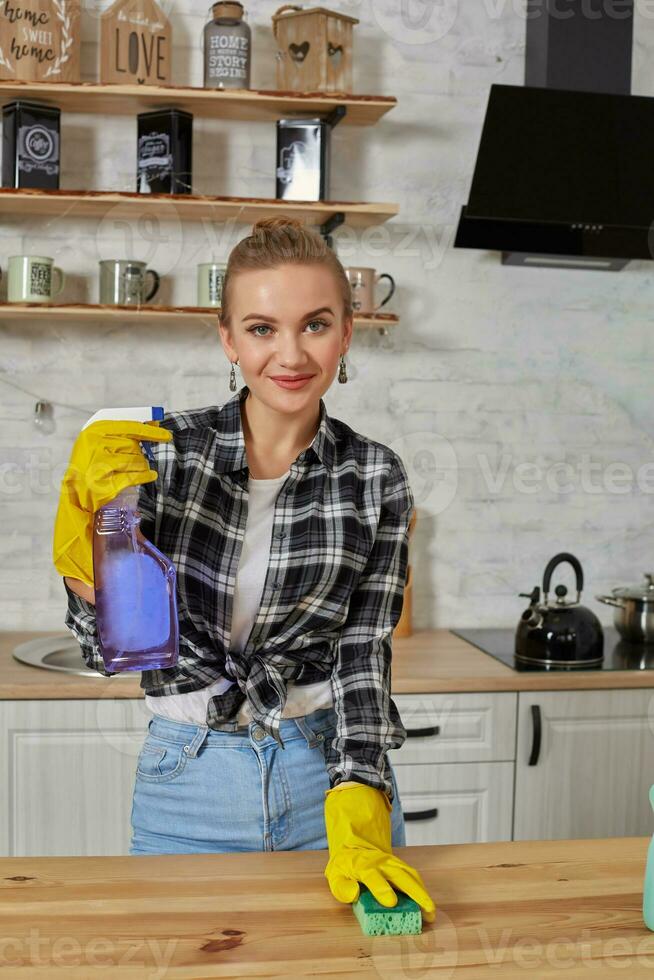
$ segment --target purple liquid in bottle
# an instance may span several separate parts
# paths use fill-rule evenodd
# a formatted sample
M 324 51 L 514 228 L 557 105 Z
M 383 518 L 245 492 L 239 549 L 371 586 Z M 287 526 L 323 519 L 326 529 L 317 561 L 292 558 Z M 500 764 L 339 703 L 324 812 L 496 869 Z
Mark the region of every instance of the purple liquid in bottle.
M 156 669 L 175 666 L 178 656 L 178 621 L 176 599 L 176 575 L 173 563 L 139 532 L 140 515 L 136 512 L 139 494 L 138 487 L 127 487 L 114 500 L 97 511 L 94 518 L 93 551 L 96 617 L 100 648 L 106 668 L 111 671 Z

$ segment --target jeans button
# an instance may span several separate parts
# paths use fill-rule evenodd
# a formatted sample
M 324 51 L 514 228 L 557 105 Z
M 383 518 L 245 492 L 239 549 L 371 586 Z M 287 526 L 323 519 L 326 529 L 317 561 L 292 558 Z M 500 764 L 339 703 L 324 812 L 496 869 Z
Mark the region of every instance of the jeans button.
M 253 731 L 253 735 L 256 740 L 260 741 L 264 738 L 266 733 L 262 728 L 257 726 Z

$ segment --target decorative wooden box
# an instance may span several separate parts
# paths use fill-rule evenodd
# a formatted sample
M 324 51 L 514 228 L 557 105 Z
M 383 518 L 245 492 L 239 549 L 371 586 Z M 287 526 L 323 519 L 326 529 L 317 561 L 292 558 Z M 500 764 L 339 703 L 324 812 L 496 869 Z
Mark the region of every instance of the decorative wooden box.
M 117 0 L 100 15 L 100 79 L 101 84 L 128 83 L 146 85 L 170 84 L 171 79 L 171 50 L 172 46 L 171 27 L 167 18 L 155 0 Z
M 76 0 L 14 0 L 0 4 L 0 80 L 55 83 L 80 81 L 80 1 Z
M 277 88 L 284 91 L 323 92 L 352 94 L 352 25 L 359 23 L 359 19 L 320 7 L 306 9 L 286 3 L 273 14 L 273 31 L 277 44 L 276 64 Z

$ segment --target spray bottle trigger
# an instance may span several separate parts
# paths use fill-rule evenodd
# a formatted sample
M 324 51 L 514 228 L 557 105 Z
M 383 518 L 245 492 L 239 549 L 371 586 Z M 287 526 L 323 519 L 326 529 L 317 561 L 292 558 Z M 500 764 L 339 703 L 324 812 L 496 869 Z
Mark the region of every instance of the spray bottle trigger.
M 148 443 L 144 441 L 139 443 L 142 449 L 149 461 L 153 464 L 155 464 L 155 459 L 151 448 Z

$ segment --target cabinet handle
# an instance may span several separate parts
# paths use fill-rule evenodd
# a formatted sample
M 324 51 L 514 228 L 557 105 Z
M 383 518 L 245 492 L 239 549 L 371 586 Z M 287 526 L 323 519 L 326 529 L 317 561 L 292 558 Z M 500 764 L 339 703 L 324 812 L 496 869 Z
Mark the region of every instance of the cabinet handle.
M 406 730 L 407 736 L 408 738 L 415 737 L 422 737 L 440 734 L 440 726 L 428 726 L 428 727 Z
M 535 766 L 538 762 L 541 747 L 542 729 L 541 713 L 539 705 L 531 705 L 533 735 L 531 752 L 528 764 L 530 766 Z
M 405 821 L 418 820 L 424 820 L 434 818 L 438 816 L 438 808 L 433 808 L 421 811 L 404 811 L 404 817 Z

